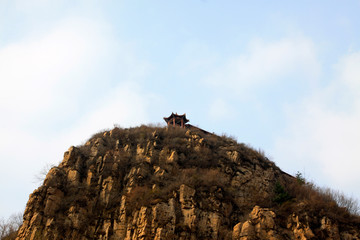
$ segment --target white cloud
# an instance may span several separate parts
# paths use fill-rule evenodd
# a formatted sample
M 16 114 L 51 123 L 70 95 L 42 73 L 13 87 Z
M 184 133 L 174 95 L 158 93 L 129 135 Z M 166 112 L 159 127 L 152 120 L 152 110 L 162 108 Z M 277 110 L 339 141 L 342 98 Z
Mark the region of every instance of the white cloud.
M 360 96 L 357 94 L 360 90 L 359 80 L 360 72 L 358 68 L 360 65 L 360 52 L 342 57 L 336 66 L 337 76 L 325 89 L 319 89 L 313 96 L 306 99 L 297 106 L 289 106 L 288 114 L 289 116 L 289 124 L 285 132 L 277 139 L 274 152 L 274 156 L 279 165 L 291 173 L 301 171 L 305 168 L 310 177 L 323 184 L 327 183 L 331 187 L 343 190 L 349 193 L 354 193 L 360 200 L 360 192 L 358 188 L 360 181 L 360 175 L 357 173 L 360 168 L 360 162 L 357 157 L 360 147 Z M 343 98 L 348 100 L 343 102 Z
M 118 87 L 110 91 L 103 101 L 102 101 L 96 105 L 94 110 L 87 115 L 84 115 L 77 126 L 71 131 L 71 137 L 66 136 L 69 145 L 72 140 L 72 144 L 79 144 L 81 140 L 85 140 L 93 134 L 100 130 L 113 128 L 114 124 L 118 124 L 126 127 L 139 125 L 148 121 L 147 111 L 147 107 L 151 101 L 152 97 L 144 93 L 143 92 L 138 84 L 128 82 L 119 85 Z M 78 142 L 73 142 L 74 138 L 78 140 Z
M 53 10 L 62 5 L 65 1 L 61 0 L 55 2 L 47 0 L 14 0 L 13 3 L 15 6 L 16 10 L 23 12 L 21 13 L 26 13 L 30 14 L 31 13 L 33 14 L 35 10 L 41 9 L 45 10 L 45 9 L 49 11 L 49 7 L 52 11 Z
M 69 116 L 75 113 L 82 107 L 78 104 L 83 104 L 85 99 L 89 97 L 87 91 L 96 89 L 103 90 L 109 85 L 116 86 L 116 82 L 129 81 L 136 81 L 144 76 L 149 69 L 149 65 L 138 60 L 134 54 L 132 46 L 117 39 L 112 35 L 110 27 L 105 23 L 82 18 L 71 17 L 56 24 L 48 33 L 41 35 L 31 35 L 19 41 L 0 48 L 0 109 L 7 117 L 10 122 L 17 121 L 21 124 L 25 124 L 24 120 L 36 119 L 44 113 L 57 110 Z M 99 96 L 95 96 L 87 100 L 89 105 Z
M 43 36 L 32 36 L 15 43 L 6 46 L 0 49 L 0 77 L 2 86 L 0 90 L 0 108 L 8 110 L 13 112 L 14 108 L 18 112 L 35 115 L 52 105 L 57 100 L 58 85 L 67 82 L 71 82 L 72 86 L 78 86 L 86 81 L 86 70 L 93 64 L 98 61 L 97 58 L 103 56 L 107 50 L 102 47 L 110 41 L 102 36 L 102 30 L 100 26 L 93 22 L 82 19 L 68 19 L 57 26 L 49 33 Z
M 209 83 L 218 86 L 228 88 L 234 91 L 245 93 L 249 87 L 257 86 L 275 82 L 288 76 L 303 76 L 304 79 L 313 80 L 318 77 L 320 67 L 316 57 L 316 50 L 311 40 L 300 36 L 292 38 L 286 38 L 278 41 L 267 43 L 260 40 L 254 40 L 248 47 L 247 52 L 233 58 L 232 60 L 228 61 L 221 67 L 212 72 L 206 80 Z
M 360 52 L 354 52 L 340 59 L 340 60 L 336 67 L 338 71 L 338 78 L 339 78 L 341 82 L 339 82 L 347 85 L 349 91 L 359 96 L 360 94 L 360 67 L 359 69 L 360 63 Z
M 229 104 L 224 100 L 220 98 L 217 98 L 211 103 L 208 114 L 209 114 L 210 118 L 210 119 L 221 120 L 227 119 L 231 118 L 231 117 L 233 110 Z

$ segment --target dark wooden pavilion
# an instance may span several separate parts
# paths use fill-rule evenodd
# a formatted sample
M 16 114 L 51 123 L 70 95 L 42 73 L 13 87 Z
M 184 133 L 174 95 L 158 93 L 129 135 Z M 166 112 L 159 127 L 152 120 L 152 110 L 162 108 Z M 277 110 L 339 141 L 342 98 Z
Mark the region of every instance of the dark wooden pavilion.
M 168 118 L 164 117 L 164 119 L 166 122 L 168 126 L 178 126 L 182 128 L 185 128 L 185 124 L 190 121 L 186 118 L 186 114 L 180 115 L 172 113 Z

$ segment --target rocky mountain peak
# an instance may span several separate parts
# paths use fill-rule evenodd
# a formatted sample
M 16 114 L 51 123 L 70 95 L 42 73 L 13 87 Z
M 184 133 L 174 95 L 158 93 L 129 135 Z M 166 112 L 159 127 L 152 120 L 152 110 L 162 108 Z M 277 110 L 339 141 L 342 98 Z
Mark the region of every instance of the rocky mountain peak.
M 116 128 L 96 134 L 83 145 L 69 148 L 60 164 L 49 171 L 42 185 L 30 195 L 24 215 L 24 222 L 18 233 L 17 239 L 151 239 L 280 239 L 360 239 L 359 221 L 357 217 L 340 208 L 331 199 L 327 202 L 317 193 L 298 183 L 297 179 L 283 172 L 272 162 L 259 152 L 228 137 L 220 137 L 193 127 L 189 129 L 176 127 L 161 128 L 157 127 L 142 126 L 137 128 L 124 129 Z M 319 202 L 313 203 L 313 197 L 305 197 L 306 191 L 319 197 Z

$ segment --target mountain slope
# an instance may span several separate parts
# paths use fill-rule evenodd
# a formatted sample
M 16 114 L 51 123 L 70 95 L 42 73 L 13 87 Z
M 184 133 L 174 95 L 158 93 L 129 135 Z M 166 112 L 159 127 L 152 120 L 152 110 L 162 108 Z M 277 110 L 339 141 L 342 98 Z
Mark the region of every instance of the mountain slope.
M 358 239 L 360 230 L 358 219 L 339 207 L 332 201 L 328 201 L 307 188 L 295 178 L 283 172 L 264 156 L 256 151 L 227 137 L 221 137 L 199 130 L 194 127 L 190 130 L 176 127 L 164 128 L 143 126 L 124 130 L 118 128 L 96 134 L 84 146 L 72 147 L 65 153 L 62 163 L 50 170 L 41 186 L 31 194 L 24 215 L 24 222 L 18 233 L 18 239 L 260 239 Z M 313 203 L 314 196 L 319 198 L 318 202 Z M 303 197 L 310 192 L 312 197 Z

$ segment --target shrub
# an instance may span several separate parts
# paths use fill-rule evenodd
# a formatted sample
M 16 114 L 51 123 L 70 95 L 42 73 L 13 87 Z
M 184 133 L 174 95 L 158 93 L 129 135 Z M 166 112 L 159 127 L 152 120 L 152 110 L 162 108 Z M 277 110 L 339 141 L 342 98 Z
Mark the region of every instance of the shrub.
M 232 135 L 228 135 L 227 133 L 222 133 L 221 138 L 226 141 L 229 142 L 233 143 L 237 143 L 236 137 Z
M 40 185 L 41 183 L 42 185 L 44 181 L 48 172 L 49 172 L 51 168 L 55 167 L 55 165 L 48 163 L 34 176 L 34 183 L 36 183 Z
M 130 192 L 126 194 L 127 198 L 127 214 L 129 215 L 134 211 L 132 210 L 138 209 L 142 206 L 146 206 L 150 204 L 150 200 L 151 190 L 152 189 L 147 186 L 135 186 Z
M 274 192 L 275 195 L 273 201 L 278 204 L 281 204 L 292 199 L 292 198 L 288 192 L 285 189 L 279 182 L 277 182 L 275 183 Z
M 20 227 L 22 224 L 23 217 L 22 213 L 16 213 L 18 214 L 13 214 L 6 220 L 5 220 L 1 218 L 0 221 L 0 240 L 12 240 L 16 238 L 17 232 Z
M 297 174 L 297 177 L 287 184 L 285 189 L 296 201 L 291 206 L 287 206 L 287 211 L 294 211 L 300 214 L 302 212 L 306 212 L 310 215 L 326 214 L 329 217 L 336 221 L 344 223 L 356 222 L 360 223 L 359 212 L 359 205 L 356 199 L 347 197 L 339 191 L 335 191 L 328 188 L 321 188 L 317 186 L 312 182 L 308 182 L 303 178 L 301 174 Z M 301 207 L 296 203 L 302 202 Z
M 357 216 L 359 216 L 360 212 L 360 208 L 358 200 L 352 197 L 347 196 L 343 193 L 339 191 L 333 190 L 329 188 L 320 188 L 318 191 L 326 198 L 335 201 L 340 208 L 344 208 L 345 209 L 351 214 Z
M 302 174 L 303 173 L 301 173 L 298 171 L 295 176 L 298 183 L 301 185 L 306 183 L 306 181 Z

